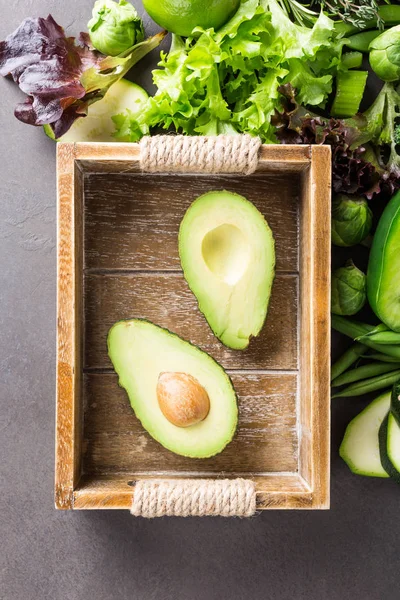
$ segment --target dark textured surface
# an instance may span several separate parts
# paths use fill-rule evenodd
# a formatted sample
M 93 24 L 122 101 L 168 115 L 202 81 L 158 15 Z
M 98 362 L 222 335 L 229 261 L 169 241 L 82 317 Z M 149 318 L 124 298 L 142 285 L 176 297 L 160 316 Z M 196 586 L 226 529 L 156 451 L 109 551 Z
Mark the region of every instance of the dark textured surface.
M 332 473 L 332 509 L 328 512 L 268 512 L 250 520 L 192 519 L 135 520 L 126 512 L 60 513 L 53 509 L 53 472 L 54 438 L 56 244 L 55 176 L 55 145 L 40 131 L 20 123 L 13 118 L 13 107 L 22 95 L 12 83 L 0 80 L 1 160 L 0 197 L 1 206 L 0 233 L 1 284 L 0 289 L 0 403 L 0 542 L 0 599 L 5 600 L 111 600 L 222 600 L 304 600 L 396 600 L 400 594 L 398 586 L 400 523 L 398 516 L 400 491 L 394 482 L 353 477 L 338 457 L 338 446 L 347 422 L 365 403 L 357 400 L 336 400 L 333 412 Z M 84 27 L 90 12 L 92 0 L 21 0 L 14 2 L 1 0 L 0 38 L 6 36 L 26 15 L 46 16 L 49 12 L 73 34 Z

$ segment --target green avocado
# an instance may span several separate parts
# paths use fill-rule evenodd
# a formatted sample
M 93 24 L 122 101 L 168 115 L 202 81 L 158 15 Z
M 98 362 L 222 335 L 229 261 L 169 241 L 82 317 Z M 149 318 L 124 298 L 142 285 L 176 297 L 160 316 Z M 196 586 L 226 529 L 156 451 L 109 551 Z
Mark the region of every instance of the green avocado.
M 181 223 L 179 235 L 179 252 L 185 278 L 198 301 L 199 306 L 215 335 L 228 347 L 235 349 L 245 349 L 248 345 L 251 337 L 259 334 L 266 318 L 275 270 L 275 246 L 272 232 L 263 216 L 253 204 L 240 195 L 226 191 L 214 191 L 206 194 L 195 200 L 187 211 Z
M 228 376 L 220 365 L 206 353 L 173 333 L 145 320 L 134 319 L 117 323 L 109 330 L 108 341 L 108 351 L 110 358 L 119 377 L 119 384 L 127 391 L 132 408 L 143 426 L 151 436 L 166 448 L 177 454 L 194 458 L 207 458 L 221 452 L 232 439 L 237 428 L 238 412 L 236 393 Z M 199 423 L 186 427 L 179 427 L 173 424 L 166 418 L 161 410 L 157 394 L 157 386 L 160 375 L 166 373 L 183 373 L 196 379 L 209 395 L 210 407 L 207 416 Z

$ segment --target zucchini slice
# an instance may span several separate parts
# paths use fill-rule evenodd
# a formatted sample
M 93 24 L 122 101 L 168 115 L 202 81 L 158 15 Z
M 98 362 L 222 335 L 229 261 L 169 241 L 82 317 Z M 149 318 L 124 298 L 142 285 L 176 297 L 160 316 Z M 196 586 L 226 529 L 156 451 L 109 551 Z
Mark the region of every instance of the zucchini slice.
M 148 96 L 145 90 L 138 85 L 125 79 L 121 79 L 110 87 L 103 99 L 92 104 L 89 108 L 87 116 L 77 119 L 67 133 L 55 141 L 68 142 L 114 142 L 116 141 L 113 135 L 116 127 L 111 117 L 124 112 L 127 108 L 136 112 L 139 107 L 147 101 Z M 45 132 L 51 139 L 55 140 L 52 128 L 48 125 L 44 125 Z
M 346 430 L 344 438 L 340 448 L 340 455 L 353 473 L 371 477 L 389 478 L 388 474 L 382 465 L 381 460 L 379 442 L 379 431 L 382 424 L 389 411 L 391 395 L 390 393 L 385 393 L 376 399 L 351 421 Z
M 389 431 L 388 427 L 389 417 L 392 417 L 391 413 L 388 414 L 383 421 L 379 430 L 379 444 L 381 464 L 389 476 L 393 479 L 398 483 L 400 483 L 400 473 L 394 465 L 388 452 L 388 443 L 389 437 L 388 433 Z M 396 441 L 393 438 L 393 431 L 391 431 L 391 435 L 392 441 Z M 395 423 L 396 427 L 398 428 L 396 421 Z
M 394 385 L 392 389 L 391 401 L 391 405 L 390 410 L 400 428 L 400 381 Z

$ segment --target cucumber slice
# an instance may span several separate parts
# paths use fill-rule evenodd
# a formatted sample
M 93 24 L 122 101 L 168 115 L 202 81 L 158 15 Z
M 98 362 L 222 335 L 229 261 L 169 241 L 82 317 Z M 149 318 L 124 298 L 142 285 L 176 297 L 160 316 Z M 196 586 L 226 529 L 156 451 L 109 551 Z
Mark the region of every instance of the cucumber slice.
M 137 111 L 138 105 L 144 105 L 148 97 L 147 93 L 140 86 L 125 79 L 121 79 L 110 87 L 103 99 L 93 104 L 89 107 L 88 116 L 80 118 L 74 123 L 68 132 L 56 141 L 69 142 L 115 142 L 113 135 L 115 129 L 115 125 L 111 117 L 121 113 L 128 109 Z M 50 138 L 55 139 L 52 129 L 49 125 L 45 125 L 44 129 L 46 133 Z
M 356 474 L 372 477 L 388 478 L 389 476 L 383 467 L 380 459 L 379 436 L 379 432 L 381 425 L 389 411 L 391 394 L 385 393 L 376 399 L 351 421 L 346 430 L 343 441 L 340 447 L 340 455 L 349 467 L 352 472 Z
M 390 409 L 392 414 L 400 427 L 400 382 L 399 382 L 395 384 L 394 384 L 392 389 L 391 402 L 391 407 Z
M 380 320 L 395 332 L 400 332 L 400 279 L 399 275 L 400 269 L 400 192 L 397 192 L 387 205 L 380 219 L 373 240 L 371 248 L 367 276 L 367 295 L 371 307 Z
M 398 483 L 400 483 L 400 472 L 396 468 L 392 462 L 387 450 L 389 436 L 388 435 L 388 424 L 390 413 L 388 413 L 383 421 L 379 430 L 379 444 L 381 464 L 389 476 L 393 479 Z M 397 427 L 397 423 L 395 422 L 395 423 Z M 390 436 L 393 438 L 393 435 Z
M 387 430 L 387 444 L 386 448 L 388 457 L 394 467 L 398 473 L 400 479 L 400 427 L 392 413 L 390 413 L 388 417 Z

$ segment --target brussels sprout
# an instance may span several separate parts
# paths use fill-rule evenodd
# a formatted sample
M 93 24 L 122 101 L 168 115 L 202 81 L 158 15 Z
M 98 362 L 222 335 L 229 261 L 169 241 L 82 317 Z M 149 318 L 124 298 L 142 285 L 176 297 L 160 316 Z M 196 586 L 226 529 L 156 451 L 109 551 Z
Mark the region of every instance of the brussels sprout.
M 337 315 L 348 316 L 356 314 L 366 303 L 366 275 L 356 267 L 350 259 L 343 268 L 342 267 L 333 272 L 332 279 L 331 312 Z
M 372 226 L 372 212 L 369 207 L 367 201 L 363 197 L 349 196 L 340 194 L 334 197 L 332 208 L 332 243 L 338 246 L 347 247 L 355 245 L 363 241 L 368 235 Z
M 94 47 L 105 55 L 116 56 L 127 50 L 144 39 L 144 33 L 143 24 L 136 10 L 130 3 L 125 0 L 120 0 L 119 4 L 111 0 L 97 0 L 94 5 L 92 13 L 92 18 L 88 23 L 88 28 L 91 41 Z
M 400 24 L 385 31 L 371 42 L 369 47 L 370 53 L 370 64 L 375 73 L 384 81 L 390 82 L 400 80 Z

